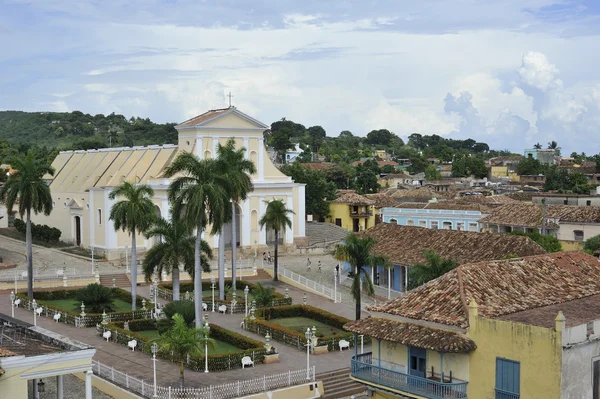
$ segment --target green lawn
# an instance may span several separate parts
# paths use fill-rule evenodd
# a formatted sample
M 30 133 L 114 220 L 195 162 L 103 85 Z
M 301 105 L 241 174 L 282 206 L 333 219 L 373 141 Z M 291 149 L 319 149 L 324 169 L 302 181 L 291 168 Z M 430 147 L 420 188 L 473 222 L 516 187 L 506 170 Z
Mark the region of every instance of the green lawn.
M 230 344 L 223 342 L 219 340 L 216 340 L 216 348 L 212 349 L 213 348 L 208 348 L 209 354 L 224 354 L 236 352 L 240 351 L 241 349 L 234 346 Z M 147 337 L 153 340 L 157 339 L 160 337 L 157 330 L 145 330 L 136 332 Z
M 72 297 L 67 299 L 57 300 L 45 300 L 48 304 L 64 309 L 75 311 L 80 311 L 80 307 L 81 303 Z M 113 302 L 116 311 L 122 312 L 131 311 L 131 303 L 124 301 L 120 299 L 115 299 Z M 90 313 L 87 310 L 86 313 Z
M 303 317 L 290 317 L 288 318 L 281 318 L 273 319 L 269 320 L 269 321 L 299 332 L 305 333 L 307 328 L 315 326 L 317 330 L 317 336 L 328 336 L 336 334 L 340 334 L 344 333 L 344 331 L 326 324 L 309 318 Z

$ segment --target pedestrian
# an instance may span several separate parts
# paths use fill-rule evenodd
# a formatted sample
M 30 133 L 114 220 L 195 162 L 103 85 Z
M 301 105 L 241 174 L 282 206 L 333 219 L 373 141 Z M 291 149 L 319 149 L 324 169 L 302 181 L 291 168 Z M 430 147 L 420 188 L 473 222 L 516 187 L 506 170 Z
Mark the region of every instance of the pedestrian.
M 267 255 L 267 263 L 270 264 L 272 263 L 272 259 L 270 251 L 269 251 Z
M 267 259 L 266 252 L 263 252 L 263 261 L 267 261 Z
M 338 263 L 335 268 L 335 271 L 336 277 L 339 277 L 339 273 L 340 267 L 339 263 Z
M 322 271 L 322 267 L 320 259 L 318 262 L 318 272 L 321 272 Z
M 307 258 L 307 271 L 310 271 L 311 269 L 311 263 L 310 258 Z

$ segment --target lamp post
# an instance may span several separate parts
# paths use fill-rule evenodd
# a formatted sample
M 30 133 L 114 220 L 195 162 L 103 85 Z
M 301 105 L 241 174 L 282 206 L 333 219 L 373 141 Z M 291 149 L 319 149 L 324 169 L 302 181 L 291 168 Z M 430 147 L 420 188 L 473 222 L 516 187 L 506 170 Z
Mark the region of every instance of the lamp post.
M 249 316 L 248 315 L 248 299 L 249 289 L 247 285 L 244 290 L 245 302 L 245 317 Z M 13 316 L 14 318 L 14 315 Z
M 337 303 L 337 270 L 334 270 L 334 303 Z
M 209 372 L 208 367 L 208 338 L 210 330 L 210 327 L 207 321 L 205 324 L 205 371 L 203 372 L 207 373 Z
M 11 315 L 14 319 L 15 316 L 14 314 L 15 298 L 16 296 L 14 292 L 15 291 L 11 291 L 10 295 L 11 305 Z
M 153 397 L 157 398 L 157 388 L 156 367 L 156 355 L 158 351 L 158 346 L 156 342 L 155 342 L 151 344 L 151 349 L 153 361 L 153 372 L 154 378 L 153 383 L 154 393 Z
M 215 302 L 214 298 L 215 294 L 215 277 L 213 276 L 211 276 L 210 282 L 211 280 L 212 298 L 212 312 L 215 312 Z
M 312 334 L 311 330 L 308 326 L 307 329 L 305 333 L 305 337 L 307 342 L 306 344 L 307 350 L 307 360 L 306 379 L 310 381 L 310 352 L 312 344 Z
M 155 316 L 157 313 L 157 309 L 158 303 L 157 305 L 158 293 L 158 281 L 159 280 L 155 279 L 153 284 L 154 288 L 154 308 Z
M 36 310 L 38 306 L 38 305 L 35 299 L 33 299 L 32 304 L 33 311 L 34 315 L 34 326 L 37 326 L 37 314 Z

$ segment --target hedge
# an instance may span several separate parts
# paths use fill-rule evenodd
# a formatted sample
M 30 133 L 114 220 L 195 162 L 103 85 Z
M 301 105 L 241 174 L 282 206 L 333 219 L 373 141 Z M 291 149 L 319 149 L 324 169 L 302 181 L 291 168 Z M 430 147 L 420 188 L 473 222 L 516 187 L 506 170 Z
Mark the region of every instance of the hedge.
M 45 308 L 45 314 L 50 317 L 58 312 L 62 313 L 60 321 L 80 327 L 92 327 L 102 322 L 102 313 L 86 313 L 85 317 L 81 319 L 80 312 L 74 309 L 67 309 L 45 302 L 51 300 L 58 300 L 75 298 L 78 290 L 58 290 L 54 291 L 35 291 L 34 296 L 38 305 Z M 126 321 L 141 318 L 139 317 L 151 318 L 151 310 L 154 305 L 149 301 L 146 302 L 147 311 L 140 310 L 123 312 L 111 312 L 107 313 L 108 321 Z M 119 288 L 111 288 L 116 298 L 129 302 L 131 301 L 131 292 Z M 24 305 L 31 309 L 31 302 L 25 293 L 18 293 L 17 296 L 22 299 Z M 137 295 L 136 302 L 136 306 L 141 310 L 143 297 Z
M 280 318 L 295 317 L 306 317 L 323 323 L 339 329 L 343 329 L 343 325 L 351 321 L 345 318 L 308 305 L 293 305 L 258 309 L 254 315 L 259 316 L 254 320 L 246 319 L 246 329 L 260 335 L 264 335 L 269 332 L 273 340 L 295 347 L 300 350 L 304 350 L 306 338 L 304 334 L 268 320 Z M 353 333 L 349 333 L 336 334 L 328 336 L 317 337 L 318 341 L 317 346 L 327 344 L 329 352 L 339 349 L 338 342 L 343 339 L 348 341 L 353 345 Z M 364 342 L 370 342 L 368 339 Z
M 48 242 L 57 242 L 60 240 L 61 232 L 59 229 L 45 225 L 41 225 L 31 222 L 31 226 L 32 238 Z M 26 234 L 26 224 L 23 220 L 15 218 L 14 222 L 14 226 L 16 230 L 23 234 Z
M 256 363 L 262 363 L 266 352 L 263 343 L 244 336 L 226 329 L 214 324 L 210 324 L 211 337 L 233 345 L 241 349 L 237 352 L 226 354 L 213 354 L 208 356 L 208 363 L 209 371 L 223 371 L 237 368 L 241 368 L 241 359 L 246 356 L 250 356 Z M 137 345 L 136 350 L 140 350 L 144 353 L 151 354 L 151 345 L 153 341 L 148 337 L 136 332 L 154 328 L 154 322 L 147 320 L 133 320 L 129 322 L 129 330 L 123 330 L 123 322 L 111 323 L 104 325 L 97 325 L 97 334 L 101 336 L 107 330 L 111 331 L 111 340 L 119 344 L 126 346 L 129 341 L 133 339 L 137 340 Z M 205 359 L 202 354 L 197 356 L 190 356 L 186 361 L 186 367 L 195 371 L 204 371 L 205 367 Z M 168 354 L 159 352 L 157 356 L 170 361 L 175 362 L 178 361 Z

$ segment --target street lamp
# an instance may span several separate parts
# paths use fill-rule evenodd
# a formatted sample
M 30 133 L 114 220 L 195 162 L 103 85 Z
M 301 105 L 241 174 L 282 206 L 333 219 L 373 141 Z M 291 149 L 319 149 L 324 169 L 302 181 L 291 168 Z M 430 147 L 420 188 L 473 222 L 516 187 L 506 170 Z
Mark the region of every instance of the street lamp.
M 10 295 L 11 305 L 11 315 L 14 319 L 15 316 L 14 314 L 15 298 L 16 296 L 14 292 L 15 291 L 11 291 Z
M 310 351 L 312 344 L 312 339 L 313 339 L 311 330 L 308 326 L 307 329 L 305 333 L 305 337 L 307 342 L 306 344 L 307 350 L 307 363 L 306 376 L 307 380 L 310 380 Z
M 203 372 L 207 373 L 209 372 L 208 367 L 208 338 L 210 330 L 210 327 L 207 321 L 205 324 L 205 371 Z
M 248 315 L 248 300 L 249 288 L 247 285 L 244 290 L 245 302 L 245 317 L 249 316 Z M 14 315 L 13 316 L 14 318 Z
M 334 303 L 337 303 L 337 270 L 334 270 Z
M 212 312 L 215 312 L 215 302 L 214 298 L 215 294 L 215 277 L 213 276 L 211 276 L 210 282 L 211 280 L 212 298 Z
M 34 315 L 34 326 L 37 326 L 37 314 L 36 310 L 38 306 L 38 305 L 35 299 L 33 299 L 32 304 L 33 311 Z
M 156 278 L 153 283 L 154 289 L 154 310 L 155 316 L 157 315 L 157 311 L 158 293 L 158 281 Z
M 153 380 L 154 394 L 155 399 L 157 396 L 157 388 L 156 367 L 156 355 L 158 351 L 158 346 L 156 342 L 155 342 L 151 344 L 151 349 L 153 360 L 154 382 Z

